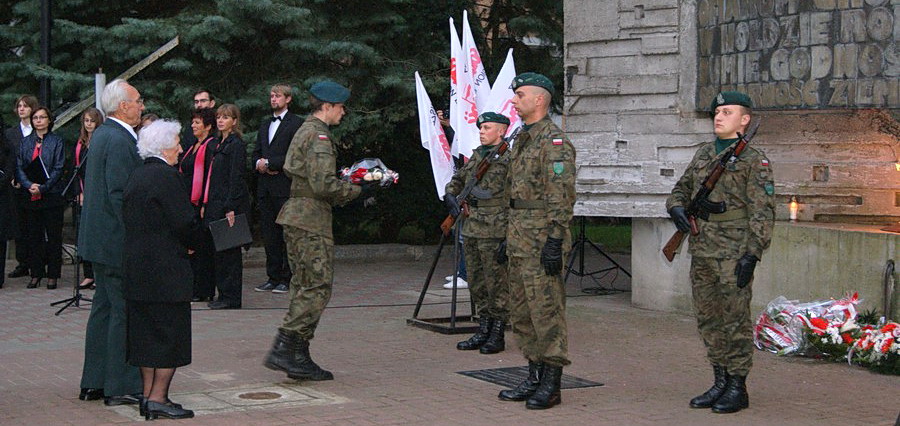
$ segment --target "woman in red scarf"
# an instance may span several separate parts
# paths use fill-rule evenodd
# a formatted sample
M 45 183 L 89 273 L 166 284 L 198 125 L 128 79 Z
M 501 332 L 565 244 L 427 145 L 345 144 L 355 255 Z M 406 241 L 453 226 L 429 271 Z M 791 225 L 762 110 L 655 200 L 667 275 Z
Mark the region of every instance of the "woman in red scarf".
M 213 130 L 216 125 L 216 118 L 215 111 L 209 108 L 195 110 L 192 114 L 191 129 L 196 141 L 192 146 L 186 147 L 179 163 L 179 169 L 184 177 L 184 181 L 189 192 L 191 202 L 199 214 L 203 193 L 206 185 L 209 169 L 217 144 Z M 193 301 L 211 301 L 215 291 L 215 277 L 213 260 L 214 250 L 211 234 L 206 228 L 202 241 L 198 242 L 195 252 L 191 255 L 191 263 L 194 274 L 194 286 Z

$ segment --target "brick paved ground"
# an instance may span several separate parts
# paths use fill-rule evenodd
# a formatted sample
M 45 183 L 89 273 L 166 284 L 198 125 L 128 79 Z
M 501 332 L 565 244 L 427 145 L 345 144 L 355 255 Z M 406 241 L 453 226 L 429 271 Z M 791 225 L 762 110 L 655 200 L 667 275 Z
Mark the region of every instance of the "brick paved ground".
M 297 383 L 260 365 L 286 307 L 285 296 L 256 293 L 251 288 L 265 277 L 257 257 L 245 271 L 244 309 L 237 311 L 210 311 L 198 306 L 193 313 L 194 345 L 193 364 L 178 370 L 173 386 L 173 398 L 201 411 L 195 419 L 181 423 L 228 425 L 308 424 L 317 425 L 431 424 L 498 424 L 685 425 L 690 424 L 893 425 L 900 409 L 900 378 L 876 375 L 859 368 L 804 359 L 780 358 L 758 351 L 750 380 L 751 408 L 733 416 L 687 408 L 688 399 L 708 386 L 710 375 L 692 317 L 631 308 L 628 293 L 599 296 L 584 295 L 579 288 L 595 286 L 588 280 L 570 279 L 568 308 L 572 364 L 565 373 L 602 383 L 606 386 L 563 391 L 563 405 L 544 412 L 527 411 L 522 404 L 497 401 L 498 386 L 459 375 L 457 371 L 513 366 L 525 363 L 515 349 L 493 356 L 459 352 L 453 348 L 461 336 L 444 335 L 406 326 L 430 262 L 431 248 L 417 261 L 390 247 L 395 256 L 387 260 L 347 259 L 337 261 L 335 292 L 312 346 L 313 358 L 336 375 L 335 381 Z M 128 423 L 137 418 L 133 407 L 108 408 L 98 402 L 81 402 L 77 398 L 82 361 L 83 338 L 88 309 L 69 309 L 57 318 L 48 304 L 69 295 L 68 290 L 26 290 L 24 279 L 7 279 L 0 298 L 0 425 L 109 424 Z M 220 401 L 235 395 L 263 395 L 264 390 L 283 394 L 283 402 L 237 400 L 234 407 Z M 431 305 L 423 309 L 423 316 L 447 315 L 448 305 Z M 448 300 L 448 291 L 434 290 L 425 300 L 430 304 Z M 620 273 L 614 286 L 627 289 L 628 279 Z M 440 280 L 451 268 L 445 260 L 436 275 Z M 383 249 L 357 248 L 353 251 L 361 256 Z

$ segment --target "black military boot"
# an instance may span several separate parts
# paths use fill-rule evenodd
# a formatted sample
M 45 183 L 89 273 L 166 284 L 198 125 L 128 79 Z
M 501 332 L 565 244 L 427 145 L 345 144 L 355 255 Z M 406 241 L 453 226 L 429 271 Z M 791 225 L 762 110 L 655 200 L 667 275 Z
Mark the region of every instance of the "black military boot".
M 545 365 L 540 385 L 535 392 L 526 402 L 526 408 L 531 409 L 547 409 L 552 407 L 561 403 L 561 395 L 560 388 L 561 384 L 562 366 L 555 366 Z
M 457 344 L 457 350 L 475 350 L 480 348 L 487 341 L 490 334 L 492 321 L 490 318 L 482 317 L 479 320 L 479 329 L 475 334 L 468 339 Z
M 716 413 L 734 413 L 749 406 L 749 399 L 746 388 L 745 381 L 746 377 L 737 375 L 728 375 L 725 389 L 722 395 L 712 406 L 712 411 Z
M 724 392 L 728 375 L 727 375 L 725 367 L 713 365 L 714 377 L 714 382 L 711 388 L 704 393 L 690 400 L 690 407 L 695 408 L 711 408 L 716 401 L 721 397 Z
M 481 346 L 479 350 L 481 354 L 493 354 L 501 352 L 505 349 L 505 334 L 506 322 L 498 319 L 494 319 L 490 330 L 490 334 L 486 342 Z
M 295 360 L 293 351 L 296 344 L 296 336 L 283 330 L 279 330 L 274 341 L 273 345 L 264 362 L 264 366 L 270 369 L 285 372 L 289 372 L 298 368 Z
M 498 398 L 505 401 L 524 401 L 533 395 L 536 391 L 540 384 L 545 364 L 536 362 L 528 361 L 529 373 L 526 379 L 513 389 L 504 390 L 499 393 Z
M 297 380 L 311 380 L 316 381 L 333 380 L 334 377 L 332 373 L 319 367 L 311 358 L 309 351 L 309 340 L 297 339 L 295 343 L 294 360 L 296 368 L 287 372 L 289 378 Z

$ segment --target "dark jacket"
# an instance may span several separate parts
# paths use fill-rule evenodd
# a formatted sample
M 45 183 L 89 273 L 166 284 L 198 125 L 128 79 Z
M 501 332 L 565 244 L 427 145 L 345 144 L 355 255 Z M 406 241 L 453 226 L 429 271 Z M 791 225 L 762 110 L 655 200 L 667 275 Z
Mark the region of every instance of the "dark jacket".
M 136 140 L 122 125 L 111 119 L 107 119 L 92 135 L 91 148 L 86 158 L 84 200 L 78 241 L 79 253 L 86 260 L 118 268 L 122 268 L 122 255 L 124 243 L 124 226 L 122 220 L 122 196 L 129 177 L 134 170 L 142 163 L 137 153 Z
M 129 300 L 164 302 L 190 302 L 193 291 L 193 274 L 187 252 L 201 236 L 201 228 L 178 171 L 159 158 L 149 157 L 133 172 L 124 190 L 122 214 L 125 228 L 124 262 L 123 266 L 125 274 L 124 297 Z
M 250 199 L 245 180 L 246 166 L 246 146 L 242 139 L 235 134 L 231 134 L 225 140 L 217 142 L 213 155 L 209 177 L 210 181 L 208 199 L 205 206 L 204 221 L 208 222 L 224 218 L 227 212 L 232 211 L 239 214 L 248 212 Z
M 62 138 L 50 132 L 44 135 L 40 157 L 48 176 L 46 182 L 39 185 L 42 198 L 37 201 L 30 201 L 25 204 L 25 208 L 38 208 L 48 205 L 58 205 L 63 202 L 61 195 L 65 182 L 61 179 L 65 162 L 64 145 Z M 32 134 L 24 138 L 20 143 L 17 156 L 16 179 L 22 185 L 21 191 L 27 192 L 33 183 L 25 171 L 31 166 L 35 147 L 38 138 L 36 132 L 32 132 Z
M 0 134 L 0 173 L 0 205 L 0 244 L 5 244 L 5 240 L 16 236 L 17 232 L 15 219 L 14 204 L 15 191 L 11 188 L 11 181 L 14 179 L 16 166 L 16 152 L 3 134 Z
M 304 121 L 296 115 L 287 111 L 270 144 L 268 138 L 269 126 L 271 122 L 271 115 L 262 121 L 258 134 L 251 165 L 257 177 L 257 197 L 282 197 L 286 198 L 290 196 L 290 178 L 283 172 L 283 168 L 287 152 L 294 135 Z M 261 174 L 255 171 L 256 162 L 261 158 L 269 159 L 269 170 L 279 172 L 273 175 L 267 174 Z
M 188 193 L 188 199 L 190 199 L 193 181 L 195 161 L 197 153 L 192 145 L 185 148 L 179 161 L 178 168 L 180 174 Z M 205 188 L 207 176 L 218 141 L 218 139 L 212 136 L 209 136 L 205 139 L 208 140 L 205 154 L 203 171 L 204 175 L 201 185 L 201 191 Z

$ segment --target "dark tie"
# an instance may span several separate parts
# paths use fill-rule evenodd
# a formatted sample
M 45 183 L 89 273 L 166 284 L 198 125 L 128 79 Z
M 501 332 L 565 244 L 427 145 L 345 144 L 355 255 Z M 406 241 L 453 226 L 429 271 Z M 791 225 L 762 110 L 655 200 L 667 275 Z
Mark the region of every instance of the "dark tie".
M 271 119 L 272 122 L 279 121 L 281 120 L 281 117 L 279 116 L 273 116 Z

